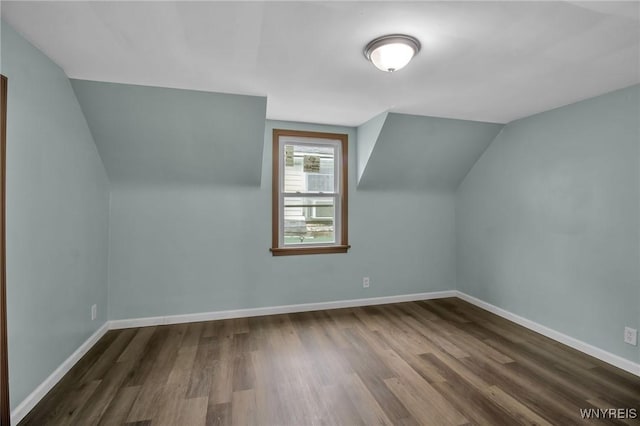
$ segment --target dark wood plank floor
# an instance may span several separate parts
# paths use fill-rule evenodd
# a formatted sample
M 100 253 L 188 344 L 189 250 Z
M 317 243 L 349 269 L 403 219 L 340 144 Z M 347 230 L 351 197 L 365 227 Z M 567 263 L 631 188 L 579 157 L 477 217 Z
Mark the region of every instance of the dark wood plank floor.
M 640 408 L 640 379 L 455 298 L 377 306 L 111 331 L 107 333 L 21 423 L 25 425 L 66 424 L 99 425 L 300 425 L 333 424 L 351 425 L 480 424 L 487 425 L 540 424 L 605 424 L 603 420 L 581 420 L 580 408 Z M 607 420 L 613 424 L 640 424 L 632 420 Z

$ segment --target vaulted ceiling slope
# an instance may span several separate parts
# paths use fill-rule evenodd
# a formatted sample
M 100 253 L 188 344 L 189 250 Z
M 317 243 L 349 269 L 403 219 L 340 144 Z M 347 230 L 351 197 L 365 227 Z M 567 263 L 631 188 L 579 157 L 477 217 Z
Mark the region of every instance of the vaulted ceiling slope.
M 64 69 L 70 78 L 270 97 L 267 112 L 268 119 L 358 126 L 382 111 L 503 123 L 585 99 L 640 82 L 640 1 L 543 1 L 137 1 L 2 1 L 2 18 Z M 423 48 L 409 66 L 393 74 L 378 71 L 362 56 L 363 47 L 376 36 L 398 32 L 411 34 L 420 40 Z
M 70 80 L 74 89 L 92 133 L 110 179 L 114 183 L 145 184 L 204 184 L 260 186 L 265 120 L 266 98 L 195 91 L 76 80 Z
M 81 80 L 70 80 L 86 118 L 110 179 L 112 183 L 145 184 L 260 185 L 264 140 L 266 98 Z M 503 125 L 498 124 L 391 113 L 383 113 L 358 128 L 357 150 L 358 189 L 454 190 Z
M 454 191 L 483 152 L 504 126 L 498 124 L 391 113 L 384 113 L 366 123 L 358 129 L 358 156 L 358 189 L 393 190 L 431 190 Z

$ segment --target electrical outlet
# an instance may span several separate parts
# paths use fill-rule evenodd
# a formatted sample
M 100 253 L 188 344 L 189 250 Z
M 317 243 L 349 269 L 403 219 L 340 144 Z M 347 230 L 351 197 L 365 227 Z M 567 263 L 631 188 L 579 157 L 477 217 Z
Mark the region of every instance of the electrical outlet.
M 370 278 L 368 277 L 363 277 L 362 284 L 363 284 L 363 288 L 369 288 L 370 284 Z
M 95 303 L 91 308 L 91 321 L 96 320 L 97 316 L 97 306 Z
M 625 327 L 624 332 L 624 342 L 628 344 L 636 346 L 637 344 L 637 330 L 630 327 Z

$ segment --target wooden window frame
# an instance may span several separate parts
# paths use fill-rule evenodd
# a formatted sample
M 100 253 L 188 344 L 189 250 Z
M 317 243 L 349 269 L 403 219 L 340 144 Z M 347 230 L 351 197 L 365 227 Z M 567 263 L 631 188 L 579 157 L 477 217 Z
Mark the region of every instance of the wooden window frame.
M 10 425 L 9 385 L 8 376 L 8 358 L 7 335 L 6 270 L 5 217 L 6 172 L 6 138 L 7 104 L 7 78 L 0 74 L 0 106 L 1 110 L 0 115 L 0 404 L 2 408 L 0 410 L 0 424 L 5 425 Z
M 317 254 L 340 253 L 346 253 L 350 247 L 348 243 L 348 135 L 344 134 L 278 129 L 273 129 L 272 158 L 272 246 L 270 250 L 274 256 Z M 339 235 L 336 235 L 336 243 L 328 245 L 303 247 L 284 247 L 280 246 L 280 169 L 280 139 L 282 137 L 298 137 L 308 139 L 319 139 L 339 141 L 341 162 L 339 166 L 340 202 L 339 210 L 336 215 L 340 215 L 340 224 Z

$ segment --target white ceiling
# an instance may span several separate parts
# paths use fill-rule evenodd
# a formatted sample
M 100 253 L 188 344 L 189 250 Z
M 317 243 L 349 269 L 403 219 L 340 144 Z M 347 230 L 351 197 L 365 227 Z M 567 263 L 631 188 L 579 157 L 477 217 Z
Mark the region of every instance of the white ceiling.
M 243 94 L 268 96 L 267 117 L 273 119 L 352 125 L 360 124 L 383 111 L 503 123 L 640 82 L 640 2 L 369 2 L 20 2 L 2 1 L 2 18 L 58 64 L 71 78 Z M 424 48 L 408 67 L 392 75 L 376 70 L 362 55 L 363 46 L 376 36 L 399 32 L 417 36 Z

